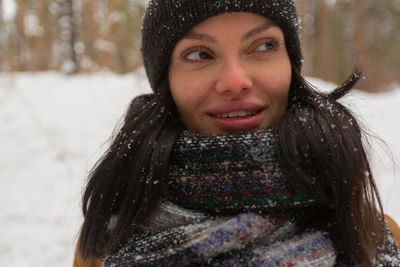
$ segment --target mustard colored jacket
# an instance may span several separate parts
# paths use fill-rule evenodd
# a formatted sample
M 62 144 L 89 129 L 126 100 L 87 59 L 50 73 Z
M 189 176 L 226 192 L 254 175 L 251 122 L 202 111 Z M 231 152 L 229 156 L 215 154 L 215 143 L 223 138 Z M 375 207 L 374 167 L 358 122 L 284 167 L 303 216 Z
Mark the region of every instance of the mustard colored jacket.
M 83 260 L 79 253 L 77 245 L 75 252 L 74 260 L 73 263 L 73 267 L 102 267 L 102 265 L 103 259 L 99 259 Z M 397 244 L 400 249 L 400 229 L 396 222 L 390 217 L 390 216 L 386 215 L 385 216 L 386 221 L 394 236 Z

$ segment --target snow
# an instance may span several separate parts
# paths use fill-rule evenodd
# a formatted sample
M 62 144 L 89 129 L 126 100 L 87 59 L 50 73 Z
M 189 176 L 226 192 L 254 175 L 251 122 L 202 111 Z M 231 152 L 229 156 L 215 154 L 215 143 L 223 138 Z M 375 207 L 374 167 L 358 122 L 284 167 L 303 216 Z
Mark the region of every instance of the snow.
M 1 147 L 3 152 L 0 156 L 0 219 L 3 230 L 0 239 L 0 266 L 71 266 L 76 237 L 82 220 L 79 206 L 82 190 L 88 171 L 104 149 L 103 143 L 109 138 L 116 123 L 134 95 L 149 92 L 143 71 L 135 75 L 118 76 L 108 73 L 99 73 L 92 75 L 78 75 L 71 78 L 55 72 L 35 74 L 0 74 L 0 133 Z
M 0 73 L 0 140 L 3 153 L 0 156 L 0 219 L 2 227 L 2 233 L 0 237 L 0 266 L 71 266 L 78 231 L 82 220 L 80 208 L 80 200 L 88 171 L 104 150 L 114 128 L 133 97 L 150 91 L 142 68 L 137 73 L 120 76 L 106 72 L 86 75 L 65 76 L 57 72 L 31 73 Z M 374 170 L 386 212 L 400 223 L 400 187 L 398 162 L 400 162 L 400 110 L 400 88 L 396 91 L 378 95 L 354 92 L 344 100 L 360 118 L 365 126 L 382 139 L 386 144 L 373 139 L 371 154 Z M 313 82 L 318 84 L 326 90 L 335 86 L 312 77 Z

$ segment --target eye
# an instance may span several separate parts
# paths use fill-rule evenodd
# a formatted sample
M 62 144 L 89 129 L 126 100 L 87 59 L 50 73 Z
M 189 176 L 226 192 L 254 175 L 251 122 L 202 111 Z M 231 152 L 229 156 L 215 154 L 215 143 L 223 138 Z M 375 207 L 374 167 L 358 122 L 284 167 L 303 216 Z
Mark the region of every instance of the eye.
M 209 60 L 213 59 L 213 55 L 208 50 L 200 48 L 195 48 L 192 50 L 187 51 L 189 52 L 184 53 L 183 58 L 185 61 L 196 62 L 200 62 Z
M 272 39 L 268 38 L 270 39 L 265 39 L 258 41 L 255 44 L 255 48 L 251 51 L 256 52 L 271 52 L 276 50 L 279 48 L 280 44 L 279 40 L 274 38 Z

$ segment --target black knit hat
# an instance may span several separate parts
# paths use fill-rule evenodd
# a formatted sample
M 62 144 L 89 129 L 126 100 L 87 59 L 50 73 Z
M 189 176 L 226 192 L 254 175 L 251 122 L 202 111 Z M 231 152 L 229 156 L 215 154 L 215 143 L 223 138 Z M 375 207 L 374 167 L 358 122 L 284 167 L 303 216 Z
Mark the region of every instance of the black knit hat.
M 146 72 L 151 86 L 155 92 L 167 74 L 171 55 L 175 46 L 180 39 L 196 25 L 209 18 L 222 13 L 231 12 L 247 12 L 261 15 L 274 21 L 282 30 L 284 34 L 286 47 L 292 63 L 300 72 L 302 61 L 299 34 L 299 23 L 294 0 L 151 0 L 143 20 L 142 35 L 142 53 Z

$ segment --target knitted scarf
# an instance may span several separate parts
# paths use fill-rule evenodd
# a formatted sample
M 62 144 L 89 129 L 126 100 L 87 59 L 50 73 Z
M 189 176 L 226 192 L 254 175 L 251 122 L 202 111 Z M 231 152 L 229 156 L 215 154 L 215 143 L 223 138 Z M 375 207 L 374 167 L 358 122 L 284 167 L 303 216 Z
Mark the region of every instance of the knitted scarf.
M 333 266 L 337 261 L 337 255 L 332 240 L 331 228 L 304 227 L 310 211 L 319 206 L 310 193 L 300 186 L 288 188 L 287 178 L 280 168 L 277 132 L 272 129 L 255 131 L 220 135 L 202 135 L 189 132 L 184 132 L 175 143 L 170 157 L 169 188 L 171 197 L 164 201 L 160 205 L 144 223 L 135 226 L 135 231 L 126 241 L 121 243 L 105 260 L 103 266 L 285 266 Z M 377 266 L 399 266 L 400 258 L 398 250 L 390 230 L 387 229 L 387 244 L 376 260 Z

